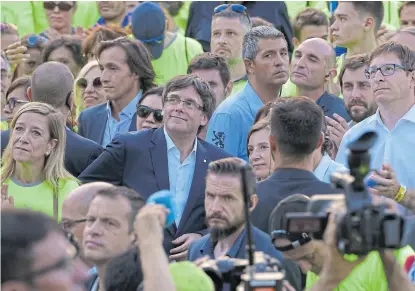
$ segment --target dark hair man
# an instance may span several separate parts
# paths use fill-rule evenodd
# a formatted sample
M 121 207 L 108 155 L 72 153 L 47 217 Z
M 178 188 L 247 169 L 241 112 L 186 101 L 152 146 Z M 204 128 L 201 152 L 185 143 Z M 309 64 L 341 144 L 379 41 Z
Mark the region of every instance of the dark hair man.
M 41 291 L 56 290 L 68 291 L 75 290 L 83 290 L 83 283 L 87 278 L 87 268 L 80 260 L 76 258 L 77 252 L 76 247 L 69 242 L 57 224 L 49 217 L 41 213 L 24 209 L 3 209 L 1 215 L 1 290 L 8 291 L 14 291 L 37 290 Z
M 346 59 L 340 72 L 339 81 L 345 104 L 348 113 L 352 120 L 348 124 L 344 119 L 325 117 L 328 124 L 328 131 L 330 134 L 330 139 L 334 142 L 336 154 L 343 137 L 349 128 L 353 126 L 376 113 L 377 106 L 369 80 L 365 76 L 365 71 L 369 66 L 369 60 L 368 55 L 365 54 L 361 55 L 356 55 Z
M 136 190 L 146 199 L 152 194 L 160 190 L 169 189 L 174 193 L 177 212 L 174 225 L 166 230 L 164 236 L 164 247 L 171 255 L 172 260 L 185 259 L 190 241 L 203 235 L 206 227 L 204 223 L 205 215 L 203 204 L 206 170 L 209 162 L 229 156 L 229 154 L 196 137 L 208 122 L 215 108 L 215 100 L 214 93 L 208 83 L 195 75 L 184 75 L 173 78 L 165 87 L 162 98 L 164 115 L 164 126 L 158 129 L 118 135 L 99 158 L 85 172 L 80 175 L 79 179 L 85 182 L 104 181 L 119 185 L 126 185 Z
M 134 224 L 135 218 L 138 212 L 145 204 L 143 198 L 136 192 L 126 187 L 110 187 L 98 191 L 90 204 L 86 218 L 86 224 L 83 236 L 83 250 L 85 259 L 95 265 L 98 271 L 98 278 L 92 284 L 91 291 L 101 290 L 105 290 L 104 281 L 106 266 L 111 259 L 134 247 L 136 242 L 136 235 L 134 231 Z
M 71 107 L 73 95 L 72 90 L 73 90 L 74 78 L 68 67 L 60 63 L 54 62 L 48 62 L 39 66 L 34 72 L 31 79 L 31 85 L 28 90 L 27 94 L 30 100 L 49 104 L 67 116 L 71 116 Z M 67 126 L 66 130 L 65 163 L 65 167 L 72 175 L 77 176 L 102 153 L 103 149 L 100 145 L 88 139 L 82 137 L 72 131 Z M 6 147 L 9 140 L 10 131 L 1 131 L 1 146 L 3 152 Z
M 379 108 L 375 114 L 351 128 L 344 136 L 336 158 L 337 162 L 346 165 L 347 161 L 347 147 L 350 142 L 355 140 L 368 130 L 375 130 L 378 134 L 378 138 L 375 144 L 371 149 L 371 164 L 370 168 L 380 170 L 369 177 L 376 182 L 375 189 L 390 192 L 390 195 L 396 194 L 400 191 L 405 191 L 406 187 L 415 188 L 414 170 L 415 156 L 412 151 L 415 146 L 415 71 L 415 53 L 406 46 L 396 42 L 392 41 L 379 46 L 370 54 L 369 59 L 370 67 L 364 72 L 370 82 L 372 91 Z M 389 167 L 395 170 L 396 177 L 400 185 L 393 184 L 389 169 Z
M 335 45 L 347 48 L 347 56 L 349 57 L 356 54 L 368 53 L 376 47 L 376 34 L 382 24 L 384 13 L 383 3 L 375 1 L 341 1 L 336 9 L 334 13 L 335 20 L 330 28 L 332 32 Z
M 257 111 L 266 103 L 277 100 L 282 87 L 288 81 L 288 71 L 289 59 L 287 43 L 282 33 L 274 28 L 266 26 L 260 26 L 252 29 L 245 35 L 243 45 L 243 56 L 248 77 L 248 83 L 241 92 L 228 98 L 218 106 L 209 124 L 206 140 L 211 143 L 219 147 L 224 149 L 231 154 L 247 161 L 248 159 L 246 147 L 246 141 L 249 130 L 253 123 Z
M 257 206 L 253 212 L 252 217 L 253 224 L 263 231 L 268 232 L 268 220 L 272 211 L 281 200 L 292 194 L 299 193 L 309 196 L 316 194 L 325 194 L 336 193 L 329 184 L 321 182 L 313 173 L 314 169 L 314 162 L 313 155 L 316 150 L 321 150 L 321 146 L 324 140 L 323 128 L 324 116 L 322 109 L 310 99 L 306 97 L 291 97 L 276 103 L 271 110 L 271 115 L 270 120 L 271 128 L 270 141 L 271 151 L 276 163 L 276 168 L 269 178 L 257 184 L 257 193 L 260 198 Z
M 244 201 L 241 181 L 241 166 L 247 167 L 246 174 L 248 180 L 249 210 L 252 211 L 257 206 L 258 198 L 255 192 L 256 178 L 251 167 L 246 164 L 246 162 L 238 158 L 226 158 L 210 163 L 208 168 L 206 180 L 205 207 L 207 224 L 209 228 L 209 234 L 192 243 L 189 252 L 188 258 L 192 261 L 208 255 L 212 259 L 217 259 L 223 256 L 227 256 L 231 258 L 247 258 L 246 249 L 246 228 L 244 210 Z M 256 251 L 261 251 L 281 261 L 285 259 L 275 250 L 268 235 L 255 227 L 251 229 Z M 287 270 L 286 274 L 288 279 L 292 285 L 299 289 L 300 285 L 298 270 L 294 269 L 294 265 L 288 264 L 292 268 Z
M 216 101 L 216 107 L 227 97 L 231 94 L 233 84 L 230 79 L 230 72 L 227 64 L 224 58 L 221 57 L 212 53 L 206 52 L 208 53 L 203 53 L 193 58 L 188 67 L 187 72 L 189 74 L 194 74 L 207 81 L 214 92 Z M 207 127 L 205 127 L 199 135 L 200 139 L 205 139 L 207 131 Z
M 293 41 L 294 47 L 298 47 L 301 43 L 308 39 L 313 38 L 320 38 L 328 41 L 329 24 L 327 16 L 324 12 L 319 9 L 313 8 L 306 8 L 299 13 L 293 20 L 293 35 L 294 33 Z
M 84 228 L 85 228 L 86 218 L 89 206 L 92 200 L 98 191 L 114 186 L 104 182 L 96 182 L 93 183 L 82 185 L 75 189 L 67 196 L 63 202 L 62 207 L 62 219 L 60 223 L 65 232 L 72 233 L 74 237 L 79 244 L 82 244 Z M 81 247 L 80 254 L 83 258 L 83 252 Z
M 107 102 L 103 104 L 92 107 L 82 111 L 79 117 L 79 134 L 100 144 L 104 147 L 110 143 L 116 134 L 136 130 L 136 106 L 142 95 L 145 91 L 154 86 L 153 82 L 155 77 L 154 71 L 151 62 L 151 56 L 147 49 L 141 42 L 124 38 L 107 41 L 103 41 L 97 52 L 97 56 L 101 71 L 101 81 L 106 94 Z
M 323 110 L 325 115 L 331 117 L 335 114 L 350 122 L 350 118 L 346 111 L 343 100 L 336 96 L 327 92 L 328 85 L 337 74 L 336 67 L 336 58 L 335 51 L 327 41 L 319 38 L 313 38 L 303 41 L 297 48 L 291 63 L 291 74 L 290 76 L 291 82 L 297 86 L 297 96 L 307 96 L 318 104 Z
M 399 13 L 400 24 L 400 28 L 402 29 L 408 27 L 415 27 L 415 1 L 406 1 L 404 2 L 403 2 L 399 9 L 398 13 Z

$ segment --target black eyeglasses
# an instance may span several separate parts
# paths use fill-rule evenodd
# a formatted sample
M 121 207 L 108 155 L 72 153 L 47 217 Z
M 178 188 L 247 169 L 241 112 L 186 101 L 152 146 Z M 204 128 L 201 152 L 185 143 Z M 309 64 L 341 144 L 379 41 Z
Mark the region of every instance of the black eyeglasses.
M 378 70 L 380 70 L 381 74 L 384 76 L 389 76 L 394 74 L 397 68 L 407 71 L 411 71 L 401 65 L 397 64 L 385 64 L 379 67 L 374 66 L 370 67 L 367 69 L 365 69 L 365 76 L 367 79 L 371 79 L 375 78 L 375 76 Z
M 166 98 L 165 102 L 170 104 L 173 105 L 177 105 L 181 103 L 183 103 L 184 107 L 191 110 L 196 110 L 204 111 L 204 107 L 201 106 L 195 102 L 196 101 L 185 99 L 187 100 L 182 100 L 179 98 L 175 96 L 171 96 Z
M 60 224 L 65 232 L 70 232 L 76 225 L 77 224 L 81 223 L 86 222 L 87 219 L 81 219 L 77 220 L 62 220 Z
M 87 88 L 88 84 L 89 83 L 87 79 L 83 78 L 79 78 L 76 84 L 79 87 L 84 90 Z M 100 77 L 95 77 L 97 78 L 93 79 L 92 84 L 95 89 L 98 89 L 102 88 L 102 83 L 100 79 Z
M 163 121 L 163 117 L 162 110 L 158 109 L 154 109 L 144 105 L 139 105 L 137 108 L 137 115 L 142 118 L 146 118 L 153 112 L 155 113 L 153 114 L 154 118 L 157 122 L 161 122 Z
M 58 7 L 60 11 L 68 11 L 72 9 L 73 7 L 73 6 L 65 2 L 59 2 L 57 3 L 53 1 L 45 1 L 43 7 L 44 5 L 44 9 L 50 10 L 54 10 L 56 6 L 57 7 Z
M 15 109 L 16 104 L 23 104 L 30 103 L 28 102 L 30 101 L 20 100 L 15 97 L 11 97 L 6 100 L 6 106 L 8 106 L 11 111 Z
M 275 230 L 271 232 L 271 238 L 273 243 L 278 239 L 286 239 L 290 241 L 291 243 L 286 246 L 282 247 L 279 247 L 275 246 L 276 249 L 283 252 L 291 250 L 303 245 L 311 241 L 311 239 L 306 233 L 298 234 L 293 234 L 282 229 L 278 230 Z

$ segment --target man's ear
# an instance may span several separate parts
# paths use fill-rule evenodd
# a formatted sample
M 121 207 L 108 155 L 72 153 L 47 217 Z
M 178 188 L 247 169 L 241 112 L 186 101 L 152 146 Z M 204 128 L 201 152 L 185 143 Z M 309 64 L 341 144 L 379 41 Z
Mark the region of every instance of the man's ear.
M 251 74 L 255 74 L 255 69 L 254 62 L 252 60 L 246 59 L 245 58 L 244 62 L 246 70 L 247 73 L 253 75 Z
M 374 18 L 372 17 L 367 17 L 366 19 L 365 17 L 364 24 L 364 30 L 368 31 L 369 30 L 373 28 L 374 28 L 375 24 Z
M 33 101 L 32 96 L 32 92 L 31 87 L 28 87 L 27 91 L 27 95 L 30 102 L 32 102 Z
M 335 68 L 331 68 L 333 69 L 330 69 L 326 75 L 325 80 L 326 78 L 326 82 L 333 80 L 337 75 L 337 70 Z
M 324 142 L 325 137 L 323 132 L 321 132 L 320 135 L 318 142 L 318 143 L 315 149 L 320 149 Z
M 225 88 L 225 96 L 224 96 L 225 98 L 229 96 L 230 96 L 231 93 L 233 88 L 233 82 L 231 81 L 230 80 Z M 218 107 L 218 104 L 217 105 Z
M 256 207 L 258 203 L 258 196 L 255 194 L 253 194 L 250 199 L 249 211 L 252 212 Z

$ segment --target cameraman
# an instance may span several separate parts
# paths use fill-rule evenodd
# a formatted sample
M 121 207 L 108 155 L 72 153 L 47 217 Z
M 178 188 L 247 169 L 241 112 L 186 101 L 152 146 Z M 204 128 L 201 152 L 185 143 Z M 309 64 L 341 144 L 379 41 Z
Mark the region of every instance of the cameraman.
M 402 291 L 413 290 L 408 275 L 404 274 L 402 266 L 412 259 L 414 252 L 409 246 L 394 251 L 394 256 L 390 255 L 391 251 L 385 251 L 381 257 L 378 251 L 371 251 L 366 257 L 361 257 L 356 260 L 352 261 L 354 256 L 347 255 L 343 256 L 339 254 L 335 246 L 335 226 L 334 216 L 331 214 L 325 235 L 325 242 L 313 239 L 304 233 L 302 235 L 290 234 L 286 228 L 286 214 L 296 212 L 306 212 L 308 202 L 304 195 L 294 195 L 280 202 L 270 216 L 270 225 L 274 230 L 272 234 L 273 242 L 277 249 L 281 250 L 285 258 L 295 261 L 299 264 L 303 272 L 307 273 L 306 289 L 319 290 L 370 290 L 377 291 L 398 290 Z M 331 213 L 338 215 L 344 212 L 344 205 L 339 205 L 331 208 Z M 394 289 L 400 280 L 400 289 Z
M 210 233 L 192 243 L 189 249 L 188 258 L 191 262 L 206 256 L 212 259 L 217 259 L 224 256 L 235 258 L 243 259 L 247 258 L 246 248 L 247 238 L 244 210 L 244 201 L 241 182 L 241 174 L 240 167 L 247 163 L 239 158 L 227 158 L 210 163 L 208 168 L 206 181 L 205 207 L 207 223 Z M 300 290 L 300 273 L 296 265 L 284 259 L 279 251 L 275 250 L 268 235 L 255 227 L 251 227 L 251 231 L 256 251 L 260 251 L 279 260 L 283 265 L 286 272 L 286 279 L 296 290 Z M 247 169 L 248 188 L 250 199 L 249 206 L 251 211 L 255 208 L 258 200 L 255 191 L 256 179 L 251 167 Z

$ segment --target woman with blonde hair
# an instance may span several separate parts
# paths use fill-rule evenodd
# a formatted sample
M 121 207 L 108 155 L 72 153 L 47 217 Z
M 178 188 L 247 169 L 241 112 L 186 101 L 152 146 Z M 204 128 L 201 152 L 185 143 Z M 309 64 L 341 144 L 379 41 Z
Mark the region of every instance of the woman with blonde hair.
M 75 81 L 74 90 L 74 101 L 76 108 L 76 119 L 82 111 L 87 108 L 104 103 L 106 101 L 105 97 L 105 93 L 102 87 L 102 84 L 100 79 L 101 73 L 97 60 L 89 62 L 82 68 Z
M 66 140 L 64 116 L 47 103 L 32 102 L 22 106 L 17 112 L 10 124 L 11 136 L 2 158 L 1 178 L 2 188 L 2 207 L 12 202 L 16 208 L 28 208 L 48 214 L 58 220 L 60 219 L 63 200 L 72 190 L 78 186 L 78 181 L 64 167 L 64 156 Z

